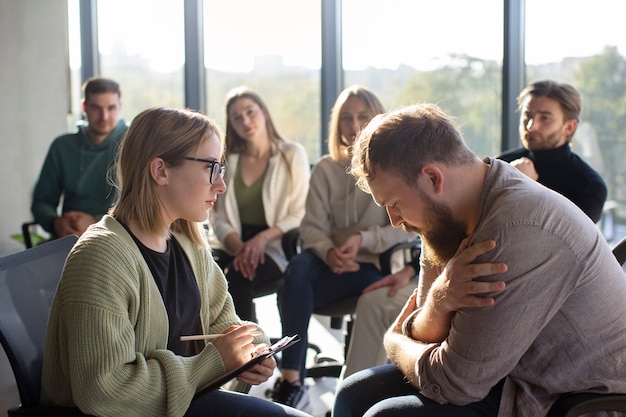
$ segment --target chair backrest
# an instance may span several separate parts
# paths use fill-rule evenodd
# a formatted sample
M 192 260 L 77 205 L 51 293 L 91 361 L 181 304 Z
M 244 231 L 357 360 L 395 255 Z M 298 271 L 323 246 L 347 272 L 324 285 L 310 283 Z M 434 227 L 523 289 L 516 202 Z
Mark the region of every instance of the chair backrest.
M 48 318 L 52 301 L 69 251 L 77 240 L 77 236 L 67 236 L 17 253 L 0 258 L 0 342 L 6 353 L 15 376 L 19 394 L 23 406 L 37 405 L 39 401 L 44 344 Z

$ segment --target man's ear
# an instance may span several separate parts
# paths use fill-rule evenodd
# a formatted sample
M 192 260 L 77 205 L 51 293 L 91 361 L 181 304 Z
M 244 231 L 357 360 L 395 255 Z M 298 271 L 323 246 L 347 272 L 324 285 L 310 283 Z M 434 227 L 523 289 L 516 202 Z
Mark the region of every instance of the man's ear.
M 427 188 L 427 192 L 431 192 L 435 194 L 440 194 L 443 190 L 444 176 L 439 166 L 435 164 L 427 163 L 422 168 L 420 176 L 424 178 L 425 182 L 421 184 Z
M 573 120 L 569 120 L 564 123 L 564 134 L 568 137 L 570 137 L 575 131 L 579 122 L 575 119 L 571 119 Z
M 86 112 L 87 105 L 85 100 L 83 100 L 85 99 L 81 100 L 81 106 L 83 113 L 87 113 Z
M 167 185 L 169 182 L 169 170 L 167 165 L 163 159 L 158 157 L 154 157 L 149 164 L 150 175 L 157 185 Z

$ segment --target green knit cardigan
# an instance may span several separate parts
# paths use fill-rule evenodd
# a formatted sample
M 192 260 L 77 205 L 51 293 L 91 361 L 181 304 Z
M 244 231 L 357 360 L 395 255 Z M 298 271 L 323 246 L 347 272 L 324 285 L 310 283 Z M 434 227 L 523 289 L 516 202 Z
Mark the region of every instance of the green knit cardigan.
M 109 216 L 105 216 L 81 237 L 69 254 L 52 306 L 46 338 L 42 380 L 42 403 L 78 407 L 85 413 L 101 416 L 183 416 L 198 388 L 225 374 L 226 370 L 218 351 L 211 343 L 196 345 L 194 354 L 183 358 L 167 350 L 168 318 L 161 296 L 149 269 L 132 238 L 121 224 Z M 206 248 L 198 247 L 183 235 L 175 235 L 190 261 L 197 280 L 202 302 L 199 332 L 207 334 L 218 333 L 232 325 L 243 323 L 236 315 L 225 277 Z M 255 343 L 268 343 L 267 335 L 256 337 Z

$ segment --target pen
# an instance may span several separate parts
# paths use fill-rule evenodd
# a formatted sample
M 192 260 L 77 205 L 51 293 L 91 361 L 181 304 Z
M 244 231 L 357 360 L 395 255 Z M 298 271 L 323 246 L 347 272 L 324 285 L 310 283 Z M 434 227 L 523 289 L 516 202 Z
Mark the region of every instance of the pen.
M 180 341 L 190 341 L 203 340 L 210 341 L 215 339 L 224 335 L 225 334 L 210 334 L 208 335 L 192 335 L 182 336 L 180 337 Z M 263 333 L 259 331 L 253 331 L 250 335 L 257 336 L 262 335 Z

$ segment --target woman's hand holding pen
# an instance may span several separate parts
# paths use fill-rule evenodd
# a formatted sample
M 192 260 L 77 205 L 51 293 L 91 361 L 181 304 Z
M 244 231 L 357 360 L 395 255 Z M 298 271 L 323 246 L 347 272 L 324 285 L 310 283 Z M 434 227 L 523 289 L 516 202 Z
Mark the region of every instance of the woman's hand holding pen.
M 268 347 L 264 344 L 256 346 L 252 343 L 258 328 L 256 324 L 246 324 L 239 326 L 232 326 L 221 336 L 212 340 L 213 344 L 219 352 L 224 363 L 227 372 L 237 368 L 249 361 L 257 354 Z M 237 379 L 245 383 L 253 385 L 257 385 L 266 381 L 272 376 L 277 364 L 274 357 L 265 359 L 248 370 L 240 374 Z
M 258 355 L 266 352 L 268 348 L 268 344 L 260 344 L 255 346 L 253 343 L 254 337 L 264 334 L 255 324 L 246 324 L 238 326 L 234 325 L 226 329 L 224 333 L 214 334 L 206 334 L 184 335 L 180 337 L 181 341 L 190 341 L 201 340 L 210 341 L 220 353 L 227 373 L 236 369 L 245 364 Z M 237 379 L 247 384 L 256 385 L 265 382 L 272 376 L 277 365 L 275 359 L 271 356 L 254 365 L 249 369 L 238 375 Z
M 239 326 L 234 326 L 226 330 L 222 337 L 215 338 L 212 342 L 215 347 L 219 352 L 227 372 L 231 371 L 249 361 L 253 355 L 257 350 L 253 342 L 254 337 L 253 333 L 259 328 L 254 324 L 246 324 Z

